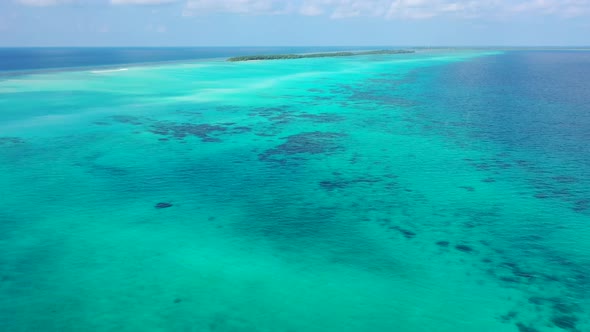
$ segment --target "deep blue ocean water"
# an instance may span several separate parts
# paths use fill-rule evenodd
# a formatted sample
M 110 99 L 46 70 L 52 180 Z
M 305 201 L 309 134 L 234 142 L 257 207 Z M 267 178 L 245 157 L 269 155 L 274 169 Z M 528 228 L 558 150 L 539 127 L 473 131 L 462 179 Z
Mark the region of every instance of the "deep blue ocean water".
M 583 332 L 590 331 L 590 128 L 590 52 L 561 50 L 422 50 L 413 54 L 232 63 L 200 60 L 247 53 L 224 54 L 224 50 L 136 50 L 63 50 L 24 50 L 54 56 L 26 57 L 13 61 L 10 70 L 30 72 L 0 76 L 0 259 L 0 321 L 5 331 L 216 331 Z M 117 63 L 117 71 L 102 68 Z M 47 73 L 48 68 L 71 68 Z
M 442 135 L 452 136 L 462 130 L 478 143 L 491 142 L 502 148 L 505 154 L 513 154 L 516 160 L 519 154 L 525 159 L 530 156 L 538 160 L 540 168 L 547 167 L 542 173 L 552 172 L 552 166 L 566 173 L 579 173 L 567 184 L 574 193 L 561 195 L 563 199 L 575 200 L 574 196 L 583 201 L 589 197 L 590 193 L 586 188 L 590 188 L 588 172 L 590 168 L 590 145 L 584 143 L 590 139 L 590 58 L 590 51 L 511 51 L 495 57 L 486 57 L 437 68 L 436 77 L 444 77 L 445 84 L 437 84 L 428 91 L 420 92 L 421 96 L 431 101 L 422 114 L 433 121 L 432 129 L 436 131 L 443 130 Z M 435 126 L 436 122 L 445 126 Z

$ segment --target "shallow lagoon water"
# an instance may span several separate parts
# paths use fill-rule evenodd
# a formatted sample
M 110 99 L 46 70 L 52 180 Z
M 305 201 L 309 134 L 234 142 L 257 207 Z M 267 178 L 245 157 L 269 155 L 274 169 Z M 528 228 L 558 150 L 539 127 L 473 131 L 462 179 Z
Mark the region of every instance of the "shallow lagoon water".
M 238 63 L 215 61 L 133 67 L 125 71 L 99 72 L 86 70 L 4 77 L 0 81 L 0 221 L 0 318 L 6 331 L 482 331 L 515 332 L 588 331 L 590 302 L 590 151 L 587 146 L 590 98 L 587 94 L 590 52 L 520 51 L 505 52 L 439 51 L 413 54 Z

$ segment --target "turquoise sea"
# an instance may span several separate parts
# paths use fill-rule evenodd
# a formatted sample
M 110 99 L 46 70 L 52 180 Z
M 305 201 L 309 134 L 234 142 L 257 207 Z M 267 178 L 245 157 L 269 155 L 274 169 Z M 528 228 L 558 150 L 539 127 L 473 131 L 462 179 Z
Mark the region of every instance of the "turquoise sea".
M 220 59 L 71 70 L 0 76 L 0 331 L 256 331 L 283 332 L 364 331 L 431 332 L 590 332 L 590 51 L 545 50 L 422 50 L 412 54 L 229 63 Z

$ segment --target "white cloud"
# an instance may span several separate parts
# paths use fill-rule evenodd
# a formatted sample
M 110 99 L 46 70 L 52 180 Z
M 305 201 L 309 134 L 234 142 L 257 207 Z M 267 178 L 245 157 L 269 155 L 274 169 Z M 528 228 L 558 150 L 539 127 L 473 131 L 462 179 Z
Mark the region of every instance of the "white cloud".
M 424 18 L 430 18 L 435 16 L 444 15 L 461 14 L 466 11 L 476 3 L 475 1 L 427 0 L 305 0 L 301 12 L 303 15 L 311 15 L 326 14 L 334 18 L 342 18 L 358 16 L 367 16 L 393 18 L 407 18 L 411 19 Z M 477 1 L 477 3 L 486 3 L 490 1 Z
M 196 15 L 218 12 L 258 15 L 271 14 L 298 14 L 308 16 L 328 16 L 332 18 L 347 18 L 360 16 L 379 17 L 393 19 L 422 19 L 440 16 L 473 17 L 482 14 L 490 15 L 502 8 L 501 4 L 507 4 L 509 0 L 380 0 L 187 0 L 187 15 L 191 14 Z M 141 0 L 116 0 L 120 1 L 143 1 Z M 574 1 L 588 1 L 586 0 L 570 0 Z
M 110 0 L 110 3 L 114 5 L 153 5 L 166 4 L 180 2 L 183 0 Z
M 152 5 L 174 3 L 186 2 L 186 0 L 13 0 L 18 3 L 29 6 L 45 7 L 50 6 L 54 6 L 68 4 L 79 4 L 83 5 L 100 4 L 125 5 Z
M 183 16 L 204 15 L 214 13 L 229 13 L 247 15 L 274 15 L 287 14 L 311 16 L 325 16 L 337 19 L 361 16 L 370 17 L 379 17 L 389 19 L 427 19 L 435 17 L 446 17 L 472 19 L 479 18 L 494 18 L 510 16 L 543 15 L 550 15 L 567 18 L 571 17 L 590 16 L 590 0 L 12 0 L 24 5 L 33 6 L 48 6 L 72 3 L 84 4 L 94 2 L 109 3 L 113 5 L 153 5 L 175 3 L 184 4 Z
M 305 1 L 301 6 L 299 10 L 299 13 L 306 16 L 316 16 L 324 14 L 324 9 L 313 1 Z
M 590 0 L 305 0 L 304 5 L 315 9 L 312 13 L 320 12 L 329 15 L 334 18 L 342 18 L 356 16 L 374 16 L 392 19 L 424 19 L 442 16 L 461 18 L 493 18 L 509 16 L 530 15 L 550 15 L 566 17 L 590 15 Z
M 35 6 L 40 7 L 51 6 L 70 3 L 74 1 L 71 0 L 16 0 L 18 3 L 29 6 Z
M 515 13 L 535 13 L 547 15 L 558 15 L 568 17 L 581 16 L 590 14 L 590 0 L 527 0 L 529 1 L 524 1 L 509 7 L 509 10 Z
M 295 7 L 293 6 L 291 1 L 267 0 L 187 0 L 187 10 L 194 14 L 219 13 L 256 14 L 254 15 L 265 14 L 283 14 L 292 12 Z

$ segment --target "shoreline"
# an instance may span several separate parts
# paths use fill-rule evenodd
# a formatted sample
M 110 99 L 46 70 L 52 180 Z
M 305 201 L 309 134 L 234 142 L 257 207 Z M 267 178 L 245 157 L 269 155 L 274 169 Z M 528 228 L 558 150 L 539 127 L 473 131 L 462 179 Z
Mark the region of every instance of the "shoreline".
M 232 57 L 223 56 L 219 57 L 171 60 L 126 63 L 97 65 L 61 67 L 17 70 L 0 70 L 0 80 L 32 75 L 39 75 L 66 72 L 103 71 L 122 69 L 129 69 L 150 66 L 164 66 L 168 65 L 202 63 L 220 63 L 231 62 Z M 531 50 L 536 51 L 540 50 L 561 51 L 579 51 L 583 52 L 590 51 L 590 48 L 536 48 L 532 47 L 528 48 L 486 48 L 482 47 L 478 48 L 448 48 L 436 47 L 429 48 L 423 47 L 416 47 L 406 54 L 416 53 L 421 53 L 444 50 L 449 51 L 463 51 L 467 50 L 472 51 L 508 51 Z M 360 50 L 358 51 L 341 51 L 317 53 L 295 53 L 296 58 L 331 57 L 335 57 L 333 53 L 354 53 L 354 56 L 359 55 L 369 55 L 374 52 L 380 51 L 372 51 Z M 278 55 L 240 56 L 232 58 L 274 57 L 282 56 Z M 267 61 L 272 59 L 251 59 L 247 61 L 253 62 L 254 60 L 263 61 Z M 315 54 L 326 54 L 323 56 L 309 56 Z M 232 61 L 236 63 L 241 61 Z M 281 55 L 286 57 L 287 54 Z
M 210 63 L 214 62 L 219 63 L 224 63 L 229 61 L 229 59 L 243 57 L 241 56 L 233 57 L 223 56 L 221 57 L 202 58 L 188 59 L 170 60 L 139 62 L 135 62 L 115 64 L 79 66 L 47 68 L 18 70 L 10 70 L 4 71 L 0 70 L 0 79 L 32 75 L 38 75 L 67 72 L 102 71 L 106 72 L 111 71 L 113 72 L 118 71 L 128 70 L 132 68 L 151 66 L 158 66 L 190 64 L 195 63 Z M 292 55 L 301 56 L 311 54 L 323 54 L 346 53 L 360 53 L 377 52 L 363 50 L 361 51 L 340 51 L 316 53 L 297 53 Z M 282 54 L 278 54 L 276 55 L 266 55 L 269 56 L 278 56 Z M 246 58 L 251 56 L 242 56 Z
M 142 62 L 131 63 L 111 64 L 105 65 L 83 66 L 61 67 L 55 68 L 37 69 L 6 71 L 0 71 L 0 79 L 11 77 L 14 77 L 30 75 L 47 74 L 66 72 L 82 72 L 86 71 L 91 72 L 101 71 L 106 72 L 125 71 L 131 68 L 154 66 L 162 66 L 178 64 L 188 64 L 196 62 L 224 62 L 226 58 L 224 57 L 218 57 L 214 58 L 207 58 L 188 60 L 170 60 L 164 61 Z
M 257 61 L 280 60 L 290 60 L 312 58 L 341 57 L 345 57 L 369 55 L 381 55 L 404 54 L 411 54 L 417 52 L 414 50 L 373 50 L 375 51 L 343 52 L 326 52 L 320 53 L 298 54 L 287 54 L 265 55 L 258 55 L 244 56 L 232 57 L 227 59 L 228 62 L 242 62 Z
M 175 59 L 166 59 L 162 60 L 156 59 L 152 59 L 145 61 L 123 61 L 114 63 L 100 64 L 87 64 L 58 66 L 54 67 L 17 69 L 0 69 L 0 79 L 7 77 L 23 76 L 34 74 L 40 74 L 62 72 L 67 72 L 93 70 L 104 70 L 148 66 L 176 64 L 186 64 L 200 62 L 225 62 L 229 57 L 240 56 L 240 51 L 237 52 L 228 52 L 225 54 L 211 54 L 211 56 L 200 57 L 186 57 Z M 367 51 L 369 48 L 356 47 L 353 46 L 349 47 L 313 47 L 319 52 Z M 259 54 L 270 48 L 264 47 L 250 47 L 251 52 L 242 55 Z M 302 49 L 293 51 L 297 54 L 305 54 L 304 47 L 295 47 Z M 0 47 L 0 57 L 3 49 L 19 49 L 10 47 Z M 111 48 L 96 47 L 97 50 L 106 49 L 119 49 L 119 47 Z M 47 49 L 57 49 L 53 47 L 47 47 Z M 83 47 L 74 49 L 88 49 Z M 282 54 L 278 50 L 275 54 Z M 133 49 L 142 49 L 142 47 L 138 47 Z M 307 52 L 311 52 L 309 47 Z M 230 49 L 233 47 L 226 47 Z M 44 49 L 43 47 L 38 49 Z M 65 49 L 71 49 L 66 47 Z

